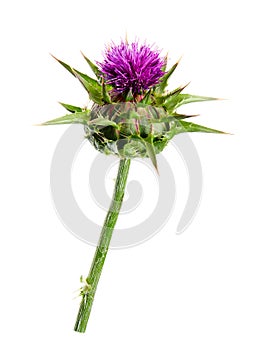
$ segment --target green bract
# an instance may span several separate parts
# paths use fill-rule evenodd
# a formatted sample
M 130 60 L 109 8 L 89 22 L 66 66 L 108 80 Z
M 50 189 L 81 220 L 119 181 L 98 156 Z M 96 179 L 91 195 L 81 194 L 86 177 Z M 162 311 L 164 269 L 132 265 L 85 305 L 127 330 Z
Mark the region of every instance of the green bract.
M 184 115 L 177 112 L 178 107 L 188 103 L 215 100 L 215 98 L 193 95 L 182 93 L 185 87 L 180 87 L 170 92 L 167 89 L 168 81 L 178 64 L 178 62 L 167 71 L 165 66 L 165 73 L 158 84 L 154 86 L 142 95 L 134 96 L 130 93 L 122 99 L 115 99 L 112 86 L 104 83 L 103 75 L 100 71 L 98 67 L 83 55 L 95 75 L 95 79 L 88 76 L 71 67 L 65 63 L 57 59 L 57 61 L 69 71 L 72 75 L 78 79 L 89 95 L 90 99 L 94 102 L 91 109 L 83 108 L 61 103 L 62 106 L 70 113 L 62 117 L 44 123 L 41 125 L 49 125 L 78 123 L 84 125 L 85 132 L 85 136 L 93 145 L 96 149 L 105 154 L 113 154 L 122 158 L 149 157 L 154 165 L 157 169 L 156 155 L 162 151 L 168 143 L 175 135 L 186 132 L 196 132 L 222 133 L 224 132 L 206 127 L 184 120 L 194 115 Z

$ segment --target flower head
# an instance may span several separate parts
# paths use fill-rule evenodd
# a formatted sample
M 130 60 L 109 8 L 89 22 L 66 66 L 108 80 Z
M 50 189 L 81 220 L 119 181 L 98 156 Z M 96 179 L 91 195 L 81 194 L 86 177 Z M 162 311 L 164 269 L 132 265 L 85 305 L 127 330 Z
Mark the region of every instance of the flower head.
M 130 44 L 122 41 L 119 45 L 112 44 L 110 48 L 104 53 L 104 61 L 97 66 L 84 55 L 83 56 L 95 75 L 95 79 L 73 68 L 64 62 L 57 59 L 60 64 L 79 80 L 89 95 L 89 97 L 93 102 L 91 109 L 61 103 L 71 114 L 43 123 L 45 125 L 79 123 L 84 124 L 86 138 L 93 144 L 96 149 L 105 154 L 113 154 L 122 158 L 149 157 L 157 169 L 156 154 L 161 152 L 175 135 L 187 132 L 198 132 L 221 133 L 223 132 L 184 120 L 194 116 L 178 113 L 178 108 L 188 103 L 214 100 L 214 98 L 183 93 L 185 86 L 181 86 L 171 91 L 167 89 L 169 79 L 178 65 L 179 61 L 168 69 L 166 65 L 166 58 L 161 57 L 159 51 L 145 44 L 141 44 L 137 41 Z
M 113 44 L 104 54 L 104 60 L 102 63 L 98 63 L 105 79 L 106 83 L 112 85 L 117 93 L 128 93 L 129 91 L 134 95 L 141 94 L 146 90 L 157 84 L 164 73 L 162 69 L 165 64 L 165 58 L 160 58 L 160 52 L 145 44 L 140 45 L 137 41 L 130 44 L 122 41 L 119 45 Z

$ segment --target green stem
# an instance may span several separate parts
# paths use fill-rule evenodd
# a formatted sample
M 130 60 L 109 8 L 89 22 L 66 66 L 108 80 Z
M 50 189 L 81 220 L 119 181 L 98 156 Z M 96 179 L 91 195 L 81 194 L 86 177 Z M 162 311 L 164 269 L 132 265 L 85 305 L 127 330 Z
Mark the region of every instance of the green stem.
M 123 199 L 130 165 L 130 159 L 121 159 L 120 162 L 113 196 L 109 210 L 105 219 L 101 234 L 90 270 L 89 274 L 86 280 L 86 284 L 81 293 L 82 298 L 74 329 L 76 332 L 85 332 L 89 318 L 95 294 L 105 260 L 109 247 L 113 231 L 119 214 Z

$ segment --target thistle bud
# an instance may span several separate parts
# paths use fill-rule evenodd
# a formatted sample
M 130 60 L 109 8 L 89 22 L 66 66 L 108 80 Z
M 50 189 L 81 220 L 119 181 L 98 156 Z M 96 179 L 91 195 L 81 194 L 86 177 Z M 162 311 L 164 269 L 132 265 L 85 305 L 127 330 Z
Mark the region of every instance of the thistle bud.
M 103 106 L 95 105 L 91 111 L 91 117 L 90 122 L 85 125 L 85 134 L 88 139 L 94 146 L 98 150 L 106 154 L 113 154 L 123 158 L 148 157 L 147 148 L 147 142 L 154 146 L 155 153 L 161 152 L 166 145 L 167 137 L 166 135 L 170 128 L 170 122 L 163 122 L 167 116 L 166 111 L 161 107 L 157 107 L 140 103 L 125 102 L 125 103 L 108 104 Z
M 85 136 L 97 150 L 106 154 L 112 154 L 124 158 L 149 157 L 154 165 L 157 169 L 156 154 L 160 153 L 175 135 L 185 132 L 202 132 L 223 133 L 219 131 L 183 120 L 195 116 L 179 114 L 177 109 L 183 105 L 188 103 L 214 100 L 214 98 L 187 94 L 183 93 L 185 86 L 179 87 L 172 91 L 167 90 L 168 81 L 178 65 L 179 61 L 168 70 L 166 66 L 167 57 L 161 57 L 161 52 L 145 44 L 122 42 L 118 45 L 113 44 L 105 50 L 103 62 L 96 65 L 83 55 L 95 75 L 96 80 L 78 71 L 62 61 L 56 60 L 75 77 L 79 80 L 93 102 L 91 110 L 61 103 L 72 114 L 44 123 L 43 125 L 79 123 L 84 125 Z

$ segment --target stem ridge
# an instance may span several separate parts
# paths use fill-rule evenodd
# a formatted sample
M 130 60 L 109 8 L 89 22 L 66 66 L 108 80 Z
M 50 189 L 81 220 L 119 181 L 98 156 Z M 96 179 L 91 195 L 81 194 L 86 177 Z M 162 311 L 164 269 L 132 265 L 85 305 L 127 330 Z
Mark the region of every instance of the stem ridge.
M 84 333 L 86 329 L 95 295 L 97 287 L 102 271 L 109 247 L 113 232 L 121 207 L 128 176 L 130 164 L 130 159 L 125 158 L 120 160 L 114 191 L 111 203 L 103 225 L 99 240 L 91 266 L 85 285 L 82 289 L 80 294 L 82 298 L 81 301 L 74 329 L 75 331 Z

